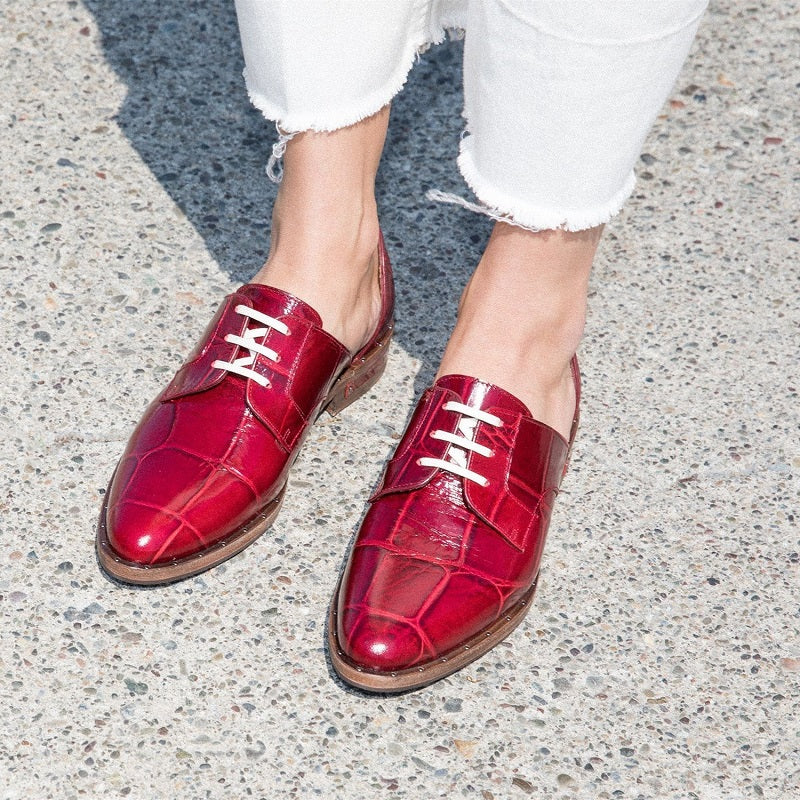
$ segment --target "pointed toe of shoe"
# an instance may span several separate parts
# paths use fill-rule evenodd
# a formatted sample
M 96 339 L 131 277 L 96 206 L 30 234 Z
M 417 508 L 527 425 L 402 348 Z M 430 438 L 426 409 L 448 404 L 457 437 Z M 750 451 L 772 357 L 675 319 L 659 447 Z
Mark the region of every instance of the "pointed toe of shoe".
M 217 510 L 224 506 L 227 513 L 234 511 L 233 520 L 250 512 L 251 498 L 238 483 L 226 480 L 225 472 L 197 465 L 191 472 L 186 466 L 192 462 L 179 452 L 164 450 L 152 454 L 142 460 L 124 459 L 112 480 L 98 528 L 97 548 L 101 565 L 115 578 L 129 583 L 163 583 L 199 571 L 211 552 L 217 553 L 231 536 L 225 534 L 230 528 L 228 517 Z M 199 484 L 207 490 L 204 496 L 196 491 Z M 163 477 L 183 475 L 183 481 Z
M 139 584 L 167 583 L 198 573 L 236 554 L 263 533 L 278 513 L 284 493 L 283 488 L 262 507 L 255 506 L 251 493 L 241 481 L 231 479 L 226 470 L 213 470 L 203 484 L 205 492 L 190 494 L 191 484 L 187 483 L 186 492 L 164 493 L 156 489 L 142 495 L 140 482 L 119 486 L 115 477 L 108 493 L 108 500 L 102 511 L 98 528 L 97 549 L 100 564 L 111 576 L 124 582 Z
M 345 614 L 337 629 L 338 653 L 346 659 L 358 671 L 367 673 L 388 674 L 407 669 L 419 660 L 423 645 L 419 635 L 410 624 L 371 613 L 353 614 Z
M 201 499 L 197 487 L 209 485 L 215 476 L 213 466 L 176 448 L 161 447 L 122 459 L 110 485 L 101 525 L 104 535 L 102 541 L 113 556 L 131 564 L 148 568 L 191 556 L 217 538 L 214 524 L 193 510 Z
M 107 512 L 105 522 L 105 540 L 111 556 L 132 564 L 148 567 L 190 554 L 192 549 L 180 540 L 179 531 L 180 525 L 172 515 L 160 509 L 151 508 L 131 502 L 125 502 L 115 506 L 112 511 Z
M 513 616 L 497 615 L 497 605 L 488 602 L 479 607 L 460 610 L 446 591 L 437 602 L 432 603 L 422 619 L 411 619 L 385 609 L 350 608 L 335 612 L 331 621 L 333 636 L 330 642 L 333 666 L 340 677 L 355 687 L 372 692 L 395 693 L 419 688 L 446 676 L 480 656 L 515 626 L 527 610 L 525 605 L 512 611 Z

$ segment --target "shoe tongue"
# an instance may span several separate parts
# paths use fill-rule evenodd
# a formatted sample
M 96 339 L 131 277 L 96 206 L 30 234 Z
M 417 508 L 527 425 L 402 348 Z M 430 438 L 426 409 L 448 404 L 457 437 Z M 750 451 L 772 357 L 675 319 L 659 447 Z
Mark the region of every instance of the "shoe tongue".
M 322 328 L 322 321 L 320 315 L 308 304 L 294 295 L 279 289 L 259 284 L 247 284 L 237 289 L 236 294 L 245 297 L 252 302 L 254 308 L 258 311 L 277 318 L 281 316 L 290 315 L 302 318 L 318 327 Z
M 496 385 L 467 376 L 450 374 L 443 376 L 436 382 L 435 387 L 441 388 L 456 394 L 461 402 L 466 405 L 484 410 L 498 408 L 514 414 L 519 414 L 526 417 L 531 417 L 531 413 L 524 403 L 508 392 Z

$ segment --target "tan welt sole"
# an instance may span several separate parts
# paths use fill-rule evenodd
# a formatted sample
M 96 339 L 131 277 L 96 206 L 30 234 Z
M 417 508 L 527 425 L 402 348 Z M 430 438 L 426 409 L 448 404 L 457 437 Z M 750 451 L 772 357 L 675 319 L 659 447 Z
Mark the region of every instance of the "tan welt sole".
M 212 547 L 187 558 L 159 564 L 149 565 L 127 561 L 116 554 L 108 539 L 106 528 L 107 499 L 104 500 L 98 524 L 96 543 L 97 557 L 102 568 L 112 577 L 122 582 L 140 585 L 153 585 L 166 584 L 195 575 L 219 564 L 242 551 L 266 531 L 278 515 L 285 494 L 286 484 L 277 495 L 256 517 Z M 110 484 L 105 496 L 109 496 Z

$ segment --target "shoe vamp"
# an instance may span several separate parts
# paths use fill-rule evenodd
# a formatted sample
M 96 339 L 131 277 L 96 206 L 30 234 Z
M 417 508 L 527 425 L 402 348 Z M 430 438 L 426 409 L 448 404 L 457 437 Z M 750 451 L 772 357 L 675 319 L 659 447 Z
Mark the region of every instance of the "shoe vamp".
M 410 558 L 444 564 L 476 574 L 498 584 L 530 584 L 534 577 L 536 557 L 535 548 L 520 551 L 488 525 L 465 504 L 460 479 L 440 474 L 425 487 L 411 492 L 384 496 L 369 509 L 356 542 L 356 547 L 369 544 L 386 548 Z
M 169 539 L 167 557 L 182 557 L 210 545 L 236 530 L 253 517 L 281 490 L 289 464 L 287 454 L 276 443 L 272 435 L 244 404 L 240 390 L 226 382 L 204 393 L 161 404 L 154 408 L 136 431 L 119 466 L 109 501 L 109 520 L 112 533 L 119 537 L 132 530 L 140 546 L 156 554 Z
M 370 667 L 387 670 L 403 669 L 431 661 L 464 644 L 498 619 L 505 608 L 512 586 L 503 586 L 458 565 L 432 562 L 374 545 L 365 545 L 353 551 L 349 580 L 345 579 L 340 608 L 340 639 L 349 644 L 352 657 Z
M 430 485 L 409 495 L 384 496 L 373 508 L 365 520 L 354 551 L 345 585 L 343 633 L 380 626 L 387 641 L 393 636 L 404 645 L 391 649 L 402 651 L 405 666 L 421 663 L 459 646 L 497 620 L 531 584 L 533 578 L 528 560 L 463 505 L 451 502 L 437 510 L 435 501 L 445 487 Z

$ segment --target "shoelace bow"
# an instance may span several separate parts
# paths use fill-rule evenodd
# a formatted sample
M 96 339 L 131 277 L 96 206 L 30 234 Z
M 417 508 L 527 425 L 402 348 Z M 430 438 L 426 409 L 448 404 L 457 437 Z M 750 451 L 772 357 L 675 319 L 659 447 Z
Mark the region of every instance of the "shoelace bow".
M 484 487 L 490 482 L 482 475 L 466 467 L 468 451 L 475 452 L 484 457 L 494 456 L 494 451 L 474 441 L 478 421 L 497 427 L 502 426 L 502 420 L 494 415 L 455 401 L 448 401 L 443 406 L 444 410 L 461 414 L 457 429 L 462 435 L 437 429 L 428 434 L 433 438 L 449 442 L 452 446 L 446 452 L 447 460 L 421 456 L 417 461 L 418 465 L 438 468 L 475 482 Z
M 235 312 L 259 323 L 264 327 L 246 329 L 243 336 L 229 334 L 225 336 L 225 341 L 239 346 L 249 351 L 250 355 L 239 358 L 232 362 L 216 360 L 212 363 L 212 367 L 234 373 L 246 378 L 250 378 L 265 388 L 271 385 L 269 380 L 264 376 L 250 368 L 255 362 L 256 354 L 260 354 L 276 364 L 280 359 L 279 353 L 255 340 L 265 337 L 270 330 L 274 330 L 284 335 L 290 335 L 290 329 L 281 321 L 242 304 L 235 306 Z

